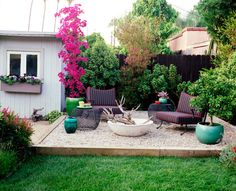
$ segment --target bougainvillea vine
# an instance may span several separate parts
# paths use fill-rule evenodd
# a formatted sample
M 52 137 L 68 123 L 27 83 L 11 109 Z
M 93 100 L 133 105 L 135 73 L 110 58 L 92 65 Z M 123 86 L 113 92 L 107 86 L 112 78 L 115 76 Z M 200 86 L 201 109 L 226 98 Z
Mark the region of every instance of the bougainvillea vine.
M 85 75 L 85 70 L 81 67 L 79 65 L 80 62 L 87 62 L 87 58 L 80 55 L 81 53 L 81 47 L 88 48 L 88 43 L 81 40 L 81 37 L 85 36 L 81 29 L 86 26 L 86 20 L 80 20 L 80 16 L 83 12 L 80 4 L 76 4 L 73 6 L 63 8 L 55 14 L 55 17 L 60 17 L 60 23 L 61 25 L 57 34 L 55 36 L 61 40 L 63 44 L 63 48 L 58 55 L 62 60 L 65 65 L 64 70 L 58 74 L 60 83 L 61 81 L 67 90 L 69 90 L 69 97 L 79 97 L 80 94 L 84 92 L 85 88 L 80 80 L 81 76 Z

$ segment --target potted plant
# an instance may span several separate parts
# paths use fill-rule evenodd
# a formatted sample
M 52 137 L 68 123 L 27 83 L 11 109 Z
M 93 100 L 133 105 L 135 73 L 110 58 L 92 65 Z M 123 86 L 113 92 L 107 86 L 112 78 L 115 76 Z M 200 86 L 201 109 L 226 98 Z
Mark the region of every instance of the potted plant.
M 168 99 L 169 99 L 168 93 L 163 91 L 162 91 L 158 93 L 159 101 L 160 103 L 165 104 L 166 104 Z
M 235 82 L 230 79 L 226 74 L 225 76 L 225 71 L 221 71 L 219 67 L 214 69 L 206 70 L 201 73 L 199 80 L 198 80 L 190 86 L 189 91 L 192 94 L 197 96 L 191 100 L 191 105 L 195 108 L 202 112 L 207 112 L 209 116 L 210 120 L 209 122 L 198 123 L 196 127 L 196 136 L 201 143 L 208 144 L 214 144 L 218 143 L 222 140 L 224 132 L 224 127 L 220 124 L 213 122 L 213 116 L 216 116 L 226 120 L 230 120 L 233 116 L 236 105 L 235 101 L 236 97 L 236 91 L 235 93 L 236 87 Z

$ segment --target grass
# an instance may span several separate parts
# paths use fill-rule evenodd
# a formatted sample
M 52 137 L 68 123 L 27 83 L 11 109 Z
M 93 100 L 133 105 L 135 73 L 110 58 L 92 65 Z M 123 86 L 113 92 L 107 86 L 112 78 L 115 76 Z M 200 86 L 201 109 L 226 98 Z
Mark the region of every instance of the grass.
M 103 157 L 87 156 L 73 157 L 51 156 L 36 156 L 31 159 L 22 165 L 20 169 L 16 173 L 10 177 L 0 181 L 0 191 L 58 191 L 62 190 L 71 191 L 119 191 L 154 191 L 158 190 L 189 191 L 199 190 L 208 191 L 236 191 L 236 172 L 225 168 L 219 163 L 218 158 L 178 158 L 170 157 L 166 158 L 160 157 Z

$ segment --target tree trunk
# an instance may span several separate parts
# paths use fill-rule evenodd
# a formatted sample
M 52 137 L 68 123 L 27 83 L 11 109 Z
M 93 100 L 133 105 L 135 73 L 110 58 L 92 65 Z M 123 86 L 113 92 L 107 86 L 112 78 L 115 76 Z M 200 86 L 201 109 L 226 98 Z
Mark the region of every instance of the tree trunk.
M 213 124 L 213 116 L 210 116 L 210 126 L 214 125 Z
M 54 33 L 56 29 L 56 23 L 57 17 L 55 17 L 54 24 Z M 57 1 L 56 14 L 58 12 L 59 4 L 59 0 L 57 0 Z
M 69 7 L 71 4 L 71 3 L 75 0 L 67 0 Z
M 33 0 L 31 0 L 30 10 L 29 14 L 28 27 L 28 32 L 30 30 L 30 26 L 31 16 L 33 3 Z
M 46 6 L 46 0 L 44 0 L 44 8 L 43 17 L 42 26 L 42 30 L 41 30 L 43 33 L 44 24 L 45 20 Z

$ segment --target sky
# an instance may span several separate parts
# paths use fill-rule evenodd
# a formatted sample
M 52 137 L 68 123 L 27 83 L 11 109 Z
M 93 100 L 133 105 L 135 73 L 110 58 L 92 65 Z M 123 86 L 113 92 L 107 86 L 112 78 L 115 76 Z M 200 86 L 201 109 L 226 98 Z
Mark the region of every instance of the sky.
M 112 28 L 108 26 L 111 20 L 112 19 L 121 17 L 125 15 L 132 9 L 132 4 L 137 0 L 74 0 L 72 4 L 77 3 L 82 4 L 82 8 L 84 11 L 83 19 L 87 20 L 87 26 L 84 30 L 85 35 L 88 35 L 94 32 L 100 32 L 108 43 L 112 40 L 111 39 Z M 29 12 L 30 8 L 31 0 L 0 0 L 0 30 L 4 30 L 27 31 L 28 29 Z M 30 25 L 30 31 L 42 31 L 42 23 L 44 4 L 44 0 L 34 0 L 33 3 L 32 13 Z M 54 23 L 55 21 L 54 14 L 56 11 L 57 0 L 46 0 L 46 8 L 45 23 L 43 29 L 44 32 L 54 32 Z M 180 13 L 182 17 L 186 17 L 188 11 L 192 10 L 193 6 L 197 4 L 200 0 L 167 0 L 168 3 Z M 60 0 L 59 9 L 64 7 L 68 5 L 66 0 Z M 57 29 L 59 25 L 57 20 Z

